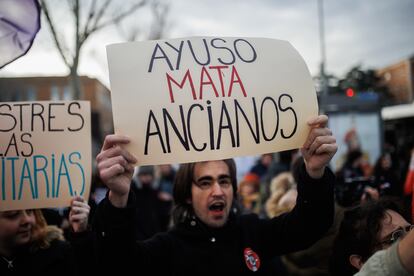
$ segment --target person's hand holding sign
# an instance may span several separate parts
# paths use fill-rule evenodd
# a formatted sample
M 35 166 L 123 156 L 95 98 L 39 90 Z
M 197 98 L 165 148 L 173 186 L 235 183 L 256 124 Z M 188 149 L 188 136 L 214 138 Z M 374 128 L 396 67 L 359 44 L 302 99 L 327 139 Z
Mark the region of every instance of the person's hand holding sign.
M 313 118 L 308 121 L 308 125 L 311 126 L 311 130 L 306 141 L 301 150 L 305 163 L 307 173 L 313 178 L 321 178 L 323 175 L 326 167 L 336 152 L 338 147 L 336 143 L 336 140 L 332 133 L 330 129 L 326 127 L 328 122 L 328 117 L 325 115 L 320 115 L 314 118 Z
M 110 190 L 109 197 L 110 200 L 113 205 L 120 208 L 126 206 L 132 178 L 134 170 L 134 165 L 138 160 L 126 150 L 120 146 L 130 143 L 129 137 L 114 134 L 106 136 L 101 152 L 98 155 L 96 159 L 98 163 L 97 166 L 100 176 L 102 180 Z
M 74 232 L 83 232 L 87 230 L 88 222 L 88 218 L 90 210 L 90 206 L 85 201 L 82 197 L 78 196 L 74 198 L 73 198 L 71 202 L 71 210 L 69 214 L 69 221 L 72 228 Z

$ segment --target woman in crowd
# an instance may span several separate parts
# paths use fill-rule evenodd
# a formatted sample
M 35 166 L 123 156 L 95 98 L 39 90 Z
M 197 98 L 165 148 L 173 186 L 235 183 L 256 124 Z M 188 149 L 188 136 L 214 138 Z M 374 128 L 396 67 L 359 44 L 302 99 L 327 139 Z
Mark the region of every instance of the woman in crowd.
M 287 212 L 291 211 L 295 205 L 297 196 L 296 183 L 291 172 L 284 172 L 280 174 L 271 180 L 271 194 L 270 198 L 266 201 L 266 205 L 265 205 L 267 216 L 271 218 Z
M 260 185 L 260 180 L 259 176 L 254 173 L 249 172 L 245 175 L 243 179 L 239 184 L 238 192 L 239 196 L 240 205 L 242 213 L 246 214 L 253 213 L 260 214 L 260 191 L 259 193 Z
M 75 275 L 77 271 L 81 269 L 75 258 L 73 248 L 69 243 L 64 240 L 62 230 L 54 226 L 47 225 L 40 209 L 33 210 L 22 210 L 4 211 L 0 212 L 0 275 L 22 275 L 25 273 L 32 275 Z M 72 200 L 69 218 L 73 233 L 86 232 L 88 221 L 89 207 L 82 198 L 77 197 Z
M 378 159 L 375 165 L 374 170 L 374 182 L 375 186 L 378 190 L 381 196 L 387 195 L 390 196 L 401 196 L 401 187 L 399 187 L 399 180 L 397 175 L 396 170 L 393 164 L 391 156 L 389 153 L 383 153 Z

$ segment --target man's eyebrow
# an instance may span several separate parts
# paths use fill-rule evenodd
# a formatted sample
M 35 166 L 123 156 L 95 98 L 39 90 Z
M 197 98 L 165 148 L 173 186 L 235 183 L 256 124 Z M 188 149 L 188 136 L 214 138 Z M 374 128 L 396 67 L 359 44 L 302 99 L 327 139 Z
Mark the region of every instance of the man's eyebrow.
M 214 178 L 211 176 L 207 175 L 206 176 L 202 176 L 199 178 L 195 180 L 197 181 L 207 180 L 211 180 Z
M 209 180 L 213 180 L 214 178 L 212 176 L 208 175 L 204 176 L 202 176 L 195 181 Z M 219 175 L 217 179 L 220 180 L 220 179 L 224 179 L 231 178 L 230 175 L 226 174 L 222 174 L 220 175 Z

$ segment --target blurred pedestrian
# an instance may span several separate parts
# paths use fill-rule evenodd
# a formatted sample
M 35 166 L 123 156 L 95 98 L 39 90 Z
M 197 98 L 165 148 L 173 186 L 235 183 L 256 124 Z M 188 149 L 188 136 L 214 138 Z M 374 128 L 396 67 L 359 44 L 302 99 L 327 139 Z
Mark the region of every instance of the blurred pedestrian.
M 164 164 L 158 166 L 160 174 L 159 176 L 158 183 L 158 189 L 160 193 L 160 197 L 161 197 L 166 201 L 172 201 L 173 199 L 173 184 L 176 173 L 175 169 L 174 168 L 171 164 Z
M 131 190 L 134 194 L 137 200 L 137 204 L 135 210 L 135 230 L 137 240 L 144 240 L 151 237 L 157 233 L 166 231 L 169 225 L 171 208 L 172 204 L 171 200 L 166 200 L 155 186 L 156 181 L 155 176 L 155 170 L 154 166 L 140 166 L 138 170 L 137 177 L 131 181 Z
M 273 160 L 273 154 L 267 153 L 269 154 L 262 154 L 259 159 L 256 163 L 250 170 L 250 172 L 255 174 L 259 176 L 260 180 L 262 180 L 266 175 L 271 164 Z
M 270 218 L 277 216 L 284 213 L 289 212 L 293 209 L 296 203 L 297 194 L 296 183 L 291 172 L 282 172 L 271 181 L 271 196 L 267 201 L 265 206 L 267 215 Z
M 290 253 L 273 259 L 275 269 L 272 271 L 271 275 L 280 275 L 279 271 L 281 264 L 285 269 L 287 275 L 329 275 L 329 258 L 331 252 L 333 241 L 339 228 L 340 221 L 342 220 L 343 210 L 340 206 L 335 206 L 335 212 L 334 221 L 332 225 L 321 239 L 308 248 L 303 250 Z M 279 216 L 290 211 L 295 207 L 298 195 L 296 187 L 297 177 L 299 168 L 303 165 L 303 158 L 297 158 L 292 165 L 292 172 L 285 172 L 280 174 L 272 180 L 272 192 L 271 196 L 266 203 L 266 209 L 268 217 L 271 218 L 275 216 Z
M 379 192 L 380 196 L 401 196 L 401 189 L 399 186 L 399 182 L 395 166 L 394 168 L 390 153 L 384 153 L 378 158 L 374 168 L 374 184 Z
M 305 162 L 300 170 L 298 184 L 298 198 L 296 206 L 291 212 L 271 220 L 263 220 L 254 215 L 241 216 L 232 212 L 236 196 L 237 185 L 235 164 L 232 159 L 182 164 L 178 171 L 174 185 L 174 196 L 175 206 L 173 215 L 175 224 L 173 229 L 143 242 L 134 242 L 132 213 L 138 201 L 130 191 L 130 182 L 136 158 L 119 145 L 129 143 L 129 138 L 118 135 L 111 135 L 106 137 L 102 151 L 97 157 L 99 171 L 102 179 L 110 190 L 108 196 L 99 206 L 96 214 L 99 239 L 103 264 L 109 269 L 130 271 L 137 268 L 144 273 L 167 275 L 212 275 L 216 274 L 243 275 L 255 272 L 262 275 L 271 257 L 308 247 L 321 237 L 331 224 L 333 215 L 333 188 L 334 176 L 326 166 L 338 148 L 327 127 L 327 117 L 323 115 L 313 119 L 309 123 L 311 130 L 302 150 Z
M 362 201 L 376 200 L 379 196 L 379 193 L 376 188 L 373 179 L 366 175 L 366 168 L 365 170 L 366 163 L 363 154 L 360 150 L 358 149 L 348 152 L 345 163 L 342 168 L 338 171 L 337 176 L 338 180 L 335 188 L 335 192 L 337 201 L 341 206 L 346 207 L 352 206 L 358 204 Z
M 243 179 L 239 184 L 238 191 L 238 197 L 240 204 L 242 214 L 247 214 L 252 213 L 259 214 L 261 206 L 260 203 L 261 200 L 259 191 L 260 187 L 260 180 L 259 176 L 254 173 L 249 172 L 245 175 Z

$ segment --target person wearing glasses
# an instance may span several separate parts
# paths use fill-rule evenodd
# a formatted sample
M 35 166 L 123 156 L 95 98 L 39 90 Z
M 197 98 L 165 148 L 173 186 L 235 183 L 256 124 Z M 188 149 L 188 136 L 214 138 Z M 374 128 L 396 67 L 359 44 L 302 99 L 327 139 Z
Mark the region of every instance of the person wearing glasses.
M 369 275 L 384 276 L 390 276 L 399 275 L 403 276 L 414 275 L 414 230 L 413 232 L 414 225 L 408 225 L 392 232 L 384 242 L 387 243 L 393 242 L 393 245 L 387 249 L 378 251 L 368 259 L 359 272 L 354 275 L 361 276 Z
M 374 275 L 378 276 L 387 275 L 414 275 L 414 231 L 411 231 L 414 226 L 405 220 L 397 204 L 392 201 L 385 199 L 386 200 L 372 201 L 355 207 L 346 211 L 334 244 L 333 251 L 331 258 L 331 269 L 332 275 Z
M 233 159 L 219 160 L 182 164 L 177 173 L 174 184 L 173 195 L 175 206 L 173 212 L 174 227 L 167 232 L 158 234 L 146 241 L 134 241 L 133 236 L 134 222 L 133 217 L 136 199 L 130 191 L 130 184 L 136 158 L 120 146 L 130 142 L 126 136 L 110 135 L 106 137 L 101 152 L 97 157 L 97 166 L 101 178 L 110 190 L 107 196 L 98 206 L 95 218 L 94 230 L 98 233 L 99 250 L 103 270 L 126 271 L 137 270 L 145 275 L 213 275 L 247 275 L 253 273 L 263 275 L 272 257 L 307 248 L 323 236 L 332 223 L 334 214 L 333 188 L 335 180 L 334 176 L 327 166 L 337 149 L 335 138 L 327 127 L 328 116 L 321 115 L 312 119 L 308 123 L 311 129 L 302 151 L 304 162 L 299 174 L 297 203 L 291 212 L 269 220 L 259 219 L 256 214 L 244 215 L 237 214 L 235 205 L 237 193 L 236 165 Z

